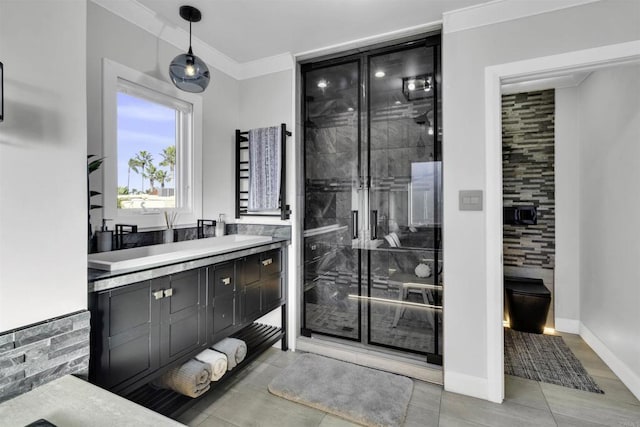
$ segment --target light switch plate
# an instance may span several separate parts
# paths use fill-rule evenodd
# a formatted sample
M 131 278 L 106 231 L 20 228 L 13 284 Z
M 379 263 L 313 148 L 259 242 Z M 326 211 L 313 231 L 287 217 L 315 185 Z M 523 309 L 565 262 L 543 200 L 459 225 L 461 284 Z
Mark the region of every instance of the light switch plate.
M 459 190 L 459 211 L 483 211 L 483 190 Z

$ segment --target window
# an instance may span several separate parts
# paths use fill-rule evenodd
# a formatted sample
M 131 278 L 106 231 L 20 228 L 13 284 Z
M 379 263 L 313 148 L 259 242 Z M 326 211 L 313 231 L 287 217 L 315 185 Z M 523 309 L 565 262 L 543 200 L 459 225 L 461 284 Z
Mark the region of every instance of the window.
M 105 59 L 104 64 L 103 106 L 104 122 L 103 152 L 105 157 L 103 203 L 105 207 L 104 215 L 118 223 L 135 224 L 142 227 L 164 226 L 164 212 L 178 212 L 177 224 L 193 224 L 201 215 L 201 100 L 199 96 L 178 91 L 171 85 Z

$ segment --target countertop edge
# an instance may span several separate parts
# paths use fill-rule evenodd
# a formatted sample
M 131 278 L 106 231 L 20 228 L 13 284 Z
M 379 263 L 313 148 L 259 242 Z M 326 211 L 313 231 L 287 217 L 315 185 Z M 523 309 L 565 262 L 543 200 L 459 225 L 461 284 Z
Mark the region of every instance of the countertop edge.
M 140 270 L 135 269 L 127 271 L 122 271 L 113 273 L 89 268 L 88 293 L 103 291 L 138 282 L 181 272 L 223 262 L 234 259 L 263 252 L 273 249 L 289 246 L 291 239 L 283 238 L 273 238 L 273 240 L 267 242 L 259 243 L 251 247 L 238 250 L 233 250 L 223 253 L 171 264 Z M 92 273 L 99 276 L 104 273 L 105 277 L 96 277 L 92 278 Z

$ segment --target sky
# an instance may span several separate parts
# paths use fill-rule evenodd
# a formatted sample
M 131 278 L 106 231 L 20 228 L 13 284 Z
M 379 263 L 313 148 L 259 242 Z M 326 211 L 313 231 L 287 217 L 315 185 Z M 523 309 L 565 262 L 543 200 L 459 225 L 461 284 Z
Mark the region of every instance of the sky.
M 123 93 L 118 92 L 117 124 L 118 140 L 117 151 L 118 155 L 117 164 L 118 186 L 127 186 L 128 163 L 129 159 L 134 157 L 140 150 L 145 150 L 151 153 L 153 157 L 153 164 L 157 167 L 169 171 L 168 167 L 160 167 L 159 163 L 163 160 L 161 153 L 166 146 L 175 145 L 176 121 L 176 111 L 171 108 L 149 101 Z M 142 189 L 142 176 L 131 171 L 130 184 L 130 189 Z M 145 179 L 144 186 L 145 190 L 149 188 L 149 180 Z M 165 184 L 165 188 L 173 188 L 172 181 Z M 155 188 L 160 188 L 158 183 Z

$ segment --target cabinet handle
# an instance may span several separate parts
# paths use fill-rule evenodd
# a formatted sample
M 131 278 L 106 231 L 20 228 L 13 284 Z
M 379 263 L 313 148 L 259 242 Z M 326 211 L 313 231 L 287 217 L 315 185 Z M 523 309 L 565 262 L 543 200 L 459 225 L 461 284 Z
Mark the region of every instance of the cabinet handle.
M 157 300 L 164 298 L 164 290 L 160 290 L 152 293 L 152 294 L 155 298 Z
M 268 259 L 262 261 L 263 266 L 267 266 L 273 263 L 272 257 Z
M 173 294 L 173 289 L 168 289 L 164 290 L 164 297 L 171 297 Z
M 229 277 L 227 277 L 222 279 L 222 283 L 225 285 L 230 285 L 231 281 L 231 278 Z

